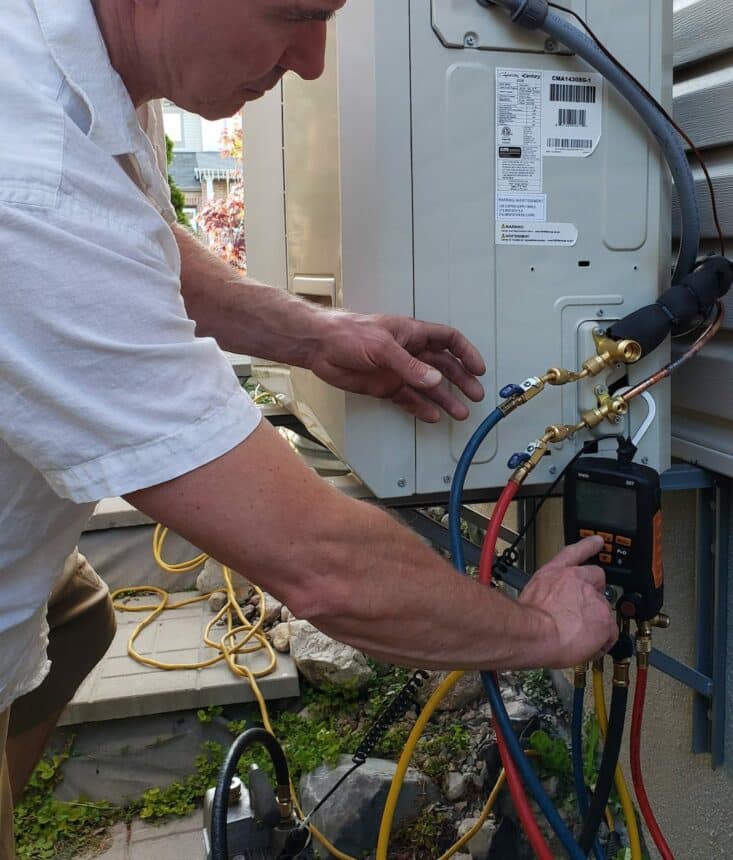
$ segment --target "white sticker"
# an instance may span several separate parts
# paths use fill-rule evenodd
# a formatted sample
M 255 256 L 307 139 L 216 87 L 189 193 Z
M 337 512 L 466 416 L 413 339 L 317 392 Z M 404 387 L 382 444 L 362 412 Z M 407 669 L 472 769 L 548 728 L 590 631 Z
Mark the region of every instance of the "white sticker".
M 578 239 L 578 231 L 574 224 L 541 222 L 531 221 L 526 222 L 516 221 L 497 221 L 496 230 L 496 243 L 502 245 L 532 245 L 555 246 L 574 246 Z
M 497 194 L 496 203 L 496 220 L 546 221 L 547 194 L 537 194 L 533 195 L 523 194 L 510 195 L 504 194 Z
M 599 144 L 602 133 L 603 103 L 603 77 L 597 73 L 545 71 L 543 75 L 542 114 L 542 156 L 586 157 L 592 154 Z
M 496 69 L 496 76 L 497 194 L 518 194 L 541 193 L 543 184 L 542 171 L 542 111 L 543 75 L 541 70 Z

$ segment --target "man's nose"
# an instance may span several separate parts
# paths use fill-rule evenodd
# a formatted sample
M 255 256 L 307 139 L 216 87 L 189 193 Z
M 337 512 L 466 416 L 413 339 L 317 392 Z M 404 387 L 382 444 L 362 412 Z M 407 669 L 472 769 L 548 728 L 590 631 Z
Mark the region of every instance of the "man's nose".
M 313 80 L 319 78 L 323 73 L 325 62 L 325 53 L 327 33 L 327 24 L 323 22 L 310 22 L 299 27 L 298 32 L 293 41 L 281 59 L 280 65 L 293 71 L 305 80 Z

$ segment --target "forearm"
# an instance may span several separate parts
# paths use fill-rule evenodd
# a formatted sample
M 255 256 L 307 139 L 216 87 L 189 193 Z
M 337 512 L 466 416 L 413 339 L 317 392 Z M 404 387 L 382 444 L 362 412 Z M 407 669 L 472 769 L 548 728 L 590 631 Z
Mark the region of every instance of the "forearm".
M 376 507 L 348 499 L 305 468 L 270 426 L 263 425 L 253 436 L 225 457 L 172 483 L 133 495 L 131 502 L 254 581 L 286 603 L 297 616 L 310 620 L 326 633 L 380 659 L 415 667 L 444 668 L 514 668 L 541 665 L 549 620 L 543 613 L 516 605 L 498 593 L 461 576 L 414 535 Z
M 320 336 L 324 321 L 329 312 L 290 294 L 285 290 L 266 286 L 244 277 L 209 251 L 185 229 L 175 224 L 173 229 L 181 254 L 181 288 L 188 315 L 196 324 L 197 335 L 213 337 L 225 351 L 250 355 L 308 368 Z

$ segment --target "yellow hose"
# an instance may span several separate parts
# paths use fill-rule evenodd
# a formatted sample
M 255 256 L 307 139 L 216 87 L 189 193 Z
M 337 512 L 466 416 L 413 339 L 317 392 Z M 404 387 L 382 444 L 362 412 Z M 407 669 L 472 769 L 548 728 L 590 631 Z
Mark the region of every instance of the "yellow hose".
M 620 800 L 625 821 L 629 836 L 632 860 L 642 860 L 642 852 L 639 832 L 635 812 L 628 788 L 621 768 L 618 764 L 614 776 L 615 785 Z M 593 685 L 595 708 L 601 734 L 605 740 L 608 728 L 608 724 L 602 668 L 598 670 L 594 664 L 593 673 Z

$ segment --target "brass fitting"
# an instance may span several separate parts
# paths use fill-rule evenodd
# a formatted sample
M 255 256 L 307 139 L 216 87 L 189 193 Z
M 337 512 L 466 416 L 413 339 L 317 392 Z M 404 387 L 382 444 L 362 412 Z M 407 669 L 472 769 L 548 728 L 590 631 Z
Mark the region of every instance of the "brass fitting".
M 616 687 L 628 688 L 630 685 L 630 660 L 626 659 L 618 662 L 614 662 L 613 685 Z
M 648 668 L 650 664 L 650 656 L 652 649 L 652 624 L 647 621 L 643 622 L 639 622 L 637 626 L 636 642 L 637 656 L 637 666 L 640 668 Z
M 671 621 L 670 617 L 663 613 L 659 613 L 651 622 L 649 622 L 652 627 L 660 629 L 668 629 L 671 625 Z
M 555 386 L 561 386 L 572 382 L 576 382 L 587 377 L 589 373 L 584 370 L 580 372 L 573 371 L 563 368 L 550 368 L 544 378 L 548 384 Z
M 583 363 L 583 369 L 589 376 L 594 377 L 601 373 L 604 369 L 611 368 L 617 364 L 632 364 L 638 362 L 642 355 L 642 349 L 638 342 L 630 340 L 615 341 L 608 337 L 602 330 L 596 329 L 593 334 L 597 354 Z
M 529 455 L 529 459 L 515 470 L 511 478 L 517 484 L 521 485 L 541 461 L 548 452 L 548 440 L 544 437 L 534 441 L 528 446 L 526 450 Z
M 574 689 L 585 689 L 587 682 L 588 663 L 577 665 L 574 669 Z
M 276 789 L 276 798 L 278 809 L 283 820 L 286 820 L 291 818 L 293 811 L 291 790 L 289 786 L 278 785 Z
M 503 413 L 505 417 L 521 406 L 527 403 L 543 391 L 548 381 L 547 377 L 531 377 L 526 380 L 520 386 L 523 390 L 523 394 L 518 394 L 510 398 L 503 404 L 499 407 Z
M 603 658 L 599 658 L 601 659 L 594 660 L 592 664 L 592 668 L 594 672 L 601 673 L 601 675 L 604 671 L 604 662 Z
M 626 415 L 629 410 L 629 403 L 622 397 L 612 397 L 606 388 L 602 387 L 596 393 L 599 405 L 595 409 L 585 412 L 582 416 L 582 426 L 586 426 L 590 429 L 594 429 L 607 419 L 613 423 L 618 423 L 621 417 Z

